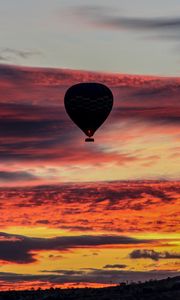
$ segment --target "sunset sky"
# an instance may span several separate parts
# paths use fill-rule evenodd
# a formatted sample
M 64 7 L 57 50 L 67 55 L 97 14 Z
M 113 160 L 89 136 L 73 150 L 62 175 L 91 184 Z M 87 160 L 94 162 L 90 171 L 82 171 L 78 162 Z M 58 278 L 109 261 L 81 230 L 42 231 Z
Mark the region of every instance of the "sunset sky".
M 27 0 L 4 1 L 0 0 L 0 188 L 0 290 L 34 288 L 82 286 L 103 286 L 124 281 L 142 281 L 180 275 L 180 133 L 180 16 L 179 1 L 153 0 L 149 2 L 140 0 L 130 1 L 37 0 Z M 94 143 L 84 143 L 85 135 L 69 118 L 64 107 L 64 94 L 71 85 L 81 82 L 98 82 L 106 84 L 112 91 L 114 96 L 114 107 L 108 119 L 96 133 Z

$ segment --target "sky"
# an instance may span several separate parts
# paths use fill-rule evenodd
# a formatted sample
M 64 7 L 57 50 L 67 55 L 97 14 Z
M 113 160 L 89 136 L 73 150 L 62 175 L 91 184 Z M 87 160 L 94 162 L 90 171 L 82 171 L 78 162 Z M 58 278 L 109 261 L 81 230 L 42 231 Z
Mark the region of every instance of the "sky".
M 0 1 L 0 159 L 0 290 L 33 288 L 88 286 L 104 286 L 121 282 L 158 279 L 180 275 L 180 222 L 179 215 L 180 187 L 180 80 L 179 73 L 180 22 L 178 1 L 134 1 L 90 1 L 26 0 Z M 64 95 L 69 87 L 80 82 L 99 82 L 107 85 L 112 91 L 114 98 L 114 106 L 107 120 L 95 134 L 95 143 L 84 143 L 85 135 L 69 118 L 64 107 Z
M 1 29 L 0 34 L 1 45 L 0 50 L 0 58 L 2 62 L 24 65 L 67 68 L 76 69 L 105 71 L 136 74 L 148 74 L 164 76 L 178 76 L 180 71 L 180 59 L 179 55 L 180 39 L 179 31 L 180 25 L 180 9 L 178 0 L 155 0 L 149 1 L 139 0 L 113 1 L 99 0 L 68 0 L 31 0 L 33 1 L 24 0 L 6 1 L 0 0 L 0 25 Z

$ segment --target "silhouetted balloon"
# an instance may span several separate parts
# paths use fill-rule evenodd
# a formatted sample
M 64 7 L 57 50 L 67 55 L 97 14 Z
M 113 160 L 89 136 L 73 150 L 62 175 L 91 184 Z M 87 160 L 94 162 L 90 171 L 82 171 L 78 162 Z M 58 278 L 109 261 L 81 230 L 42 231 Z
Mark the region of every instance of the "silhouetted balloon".
M 65 100 L 64 98 L 66 112 L 76 125 L 89 137 L 85 140 L 90 142 L 95 140 L 92 137 L 95 132 L 102 124 L 108 116 L 112 108 L 113 104 L 113 95 L 110 89 L 106 86 L 102 84 L 98 83 L 80 83 L 70 87 L 67 91 L 65 95 Z

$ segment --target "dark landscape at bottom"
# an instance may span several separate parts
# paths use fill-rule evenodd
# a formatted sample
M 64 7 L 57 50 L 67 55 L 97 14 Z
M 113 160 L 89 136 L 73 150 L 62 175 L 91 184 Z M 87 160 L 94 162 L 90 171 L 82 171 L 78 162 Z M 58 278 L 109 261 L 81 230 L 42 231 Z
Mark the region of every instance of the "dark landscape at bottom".
M 44 290 L 39 289 L 35 290 L 32 289 L 28 291 L 12 291 L 0 292 L 0 300 L 38 300 L 42 299 L 53 300 L 82 300 L 86 299 L 109 300 L 117 300 L 115 299 L 124 300 L 142 300 L 146 299 L 159 300 L 180 300 L 180 276 L 178 276 L 173 278 L 169 278 L 157 281 L 158 280 L 152 280 L 147 282 L 141 283 L 142 282 L 129 284 L 123 283 L 114 287 L 100 288 L 74 288 L 68 289 L 52 288 Z

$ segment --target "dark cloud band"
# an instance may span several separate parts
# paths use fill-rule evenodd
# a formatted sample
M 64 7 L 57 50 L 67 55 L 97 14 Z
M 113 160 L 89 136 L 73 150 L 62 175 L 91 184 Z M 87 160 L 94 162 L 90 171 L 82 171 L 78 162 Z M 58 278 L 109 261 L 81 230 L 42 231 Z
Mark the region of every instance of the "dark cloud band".
M 35 178 L 37 177 L 32 174 L 28 172 L 24 171 L 25 172 L 21 171 L 17 171 L 13 172 L 7 171 L 0 171 L 0 183 L 1 181 L 4 182 L 21 181 L 25 180 L 26 181 L 31 181 L 37 179 Z
M 136 259 L 147 258 L 151 259 L 155 261 L 158 261 L 160 259 L 180 259 L 180 253 L 172 253 L 167 251 L 165 252 L 158 252 L 153 250 L 149 250 L 139 249 L 131 252 L 129 256 L 131 257 L 129 258 Z
M 56 284 L 85 282 L 94 283 L 102 283 L 106 284 L 113 283 L 119 284 L 117 283 L 127 281 L 132 281 L 136 282 L 141 281 L 143 282 L 152 279 L 161 279 L 169 277 L 172 277 L 180 275 L 180 272 L 175 272 L 166 270 L 164 271 L 149 271 L 145 272 L 141 271 L 128 271 L 110 270 L 92 269 L 94 270 L 85 271 L 63 270 L 52 270 L 52 275 L 48 270 L 46 274 L 39 274 L 35 275 L 31 274 L 24 274 L 10 273 L 0 272 L 0 281 L 4 281 L 8 283 L 12 283 L 25 282 L 29 281 L 30 282 L 46 282 Z
M 61 251 L 68 250 L 72 248 L 79 248 L 83 247 L 87 248 L 92 247 L 110 245 L 117 245 L 140 244 L 149 242 L 149 240 L 141 239 L 137 239 L 129 237 L 123 236 L 115 236 L 107 235 L 95 236 L 88 235 L 74 236 L 58 237 L 46 239 L 44 238 L 34 238 L 18 235 L 12 235 L 4 233 L 0 233 L 0 259 L 6 261 L 15 262 L 20 264 L 25 263 L 33 263 L 36 259 L 34 254 L 36 251 L 49 250 L 54 250 Z

